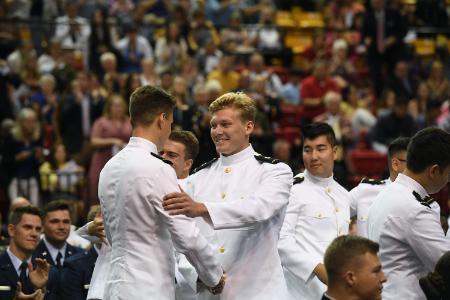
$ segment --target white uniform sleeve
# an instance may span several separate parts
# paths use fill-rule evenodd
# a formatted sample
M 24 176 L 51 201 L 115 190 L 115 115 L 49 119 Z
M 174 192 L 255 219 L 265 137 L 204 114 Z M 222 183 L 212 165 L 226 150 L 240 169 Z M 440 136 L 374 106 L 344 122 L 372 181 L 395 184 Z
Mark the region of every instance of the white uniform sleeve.
M 294 276 L 299 278 L 305 282 L 308 282 L 314 275 L 313 273 L 314 269 L 318 264 L 323 262 L 323 258 L 318 255 L 315 251 L 307 251 L 308 247 L 304 247 L 301 245 L 296 237 L 296 229 L 298 221 L 302 211 L 302 206 L 301 195 L 295 192 L 296 188 L 293 188 L 291 192 L 284 222 L 280 234 L 280 238 L 278 246 L 278 250 L 283 268 L 288 271 Z
M 88 227 L 92 222 L 92 221 L 87 223 L 86 224 L 79 228 L 75 231 L 76 234 L 92 243 L 101 243 L 101 241 L 98 237 L 89 235 L 88 231 Z
M 349 192 L 350 198 L 350 204 L 349 202 L 350 208 L 350 215 L 351 217 L 356 216 L 358 212 L 357 209 L 357 204 L 360 194 L 359 196 L 360 190 L 360 186 L 358 185 Z
M 208 210 L 214 229 L 219 229 L 236 228 L 249 226 L 257 222 L 264 222 L 284 209 L 288 202 L 289 192 L 292 185 L 293 176 L 292 172 L 288 166 L 282 163 L 270 166 L 264 174 L 259 186 L 255 186 L 255 192 L 244 201 L 240 199 L 234 199 L 224 202 L 208 202 L 204 203 Z
M 408 224 L 406 238 L 408 243 L 419 259 L 427 269 L 427 271 L 433 271 L 438 260 L 444 253 L 450 250 L 450 240 L 446 238 L 440 223 L 440 217 L 437 211 L 424 206 L 411 220 L 410 224 Z M 431 205 L 437 205 L 435 202 Z
M 149 199 L 153 204 L 155 208 L 159 213 L 163 222 L 167 225 L 169 231 L 175 248 L 178 252 L 183 253 L 191 264 L 196 268 L 199 278 L 208 286 L 214 286 L 218 284 L 223 272 L 216 256 L 212 248 L 207 242 L 205 238 L 201 235 L 194 219 L 183 216 L 169 216 L 162 206 L 162 200 L 165 195 L 172 192 L 179 191 L 174 170 L 168 166 L 162 169 L 161 178 L 165 179 L 153 187 L 156 191 L 158 197 Z M 148 189 L 145 188 L 151 186 L 150 182 L 149 185 L 139 184 L 138 187 L 145 187 L 140 192 L 146 193 L 142 197 L 148 196 Z

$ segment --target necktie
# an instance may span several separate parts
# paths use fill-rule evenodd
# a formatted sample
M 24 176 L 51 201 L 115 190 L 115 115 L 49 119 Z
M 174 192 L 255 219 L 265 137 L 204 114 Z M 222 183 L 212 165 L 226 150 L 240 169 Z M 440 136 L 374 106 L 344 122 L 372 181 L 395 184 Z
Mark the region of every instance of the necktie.
M 384 29 L 385 31 L 384 24 L 384 14 L 383 16 L 380 12 L 376 18 L 377 22 L 377 49 L 379 53 L 384 53 L 385 49 L 384 38 L 385 38 Z
M 32 287 L 31 283 L 28 278 L 26 272 L 28 268 L 28 265 L 26 261 L 24 261 L 20 266 L 20 270 L 19 281 L 21 282 L 22 286 L 22 292 L 24 292 L 26 294 L 30 294 L 34 292 L 34 288 Z
M 59 268 L 63 267 L 62 266 L 62 265 L 61 261 L 63 257 L 62 256 L 61 252 L 58 252 L 58 254 L 56 258 L 56 266 Z

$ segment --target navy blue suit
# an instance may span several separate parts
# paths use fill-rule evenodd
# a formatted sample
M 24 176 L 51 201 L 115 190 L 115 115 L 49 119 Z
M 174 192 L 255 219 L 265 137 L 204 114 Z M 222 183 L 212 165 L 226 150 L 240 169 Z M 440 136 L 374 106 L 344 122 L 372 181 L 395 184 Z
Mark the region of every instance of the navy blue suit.
M 10 300 L 14 298 L 16 290 L 17 282 L 19 281 L 19 277 L 9 256 L 7 252 L 3 251 L 0 255 L 0 300 Z M 57 296 L 58 280 L 58 273 L 55 267 L 50 267 L 49 275 L 49 279 L 46 287 L 46 291 L 45 300 L 57 300 L 60 298 Z M 31 285 L 31 282 L 28 282 L 28 285 Z
M 49 264 L 56 267 L 56 263 L 51 256 L 51 255 L 43 240 L 41 240 L 32 255 L 33 259 L 38 258 L 46 259 Z M 73 246 L 69 244 L 67 244 L 65 253 L 64 257 L 65 257 L 64 261 L 71 256 L 78 253 L 82 253 L 84 249 L 77 247 Z
M 60 289 L 60 300 L 82 300 L 86 299 L 93 271 L 98 255 L 93 246 L 89 251 L 78 253 L 68 258 L 64 263 L 64 267 L 61 273 L 59 291 Z

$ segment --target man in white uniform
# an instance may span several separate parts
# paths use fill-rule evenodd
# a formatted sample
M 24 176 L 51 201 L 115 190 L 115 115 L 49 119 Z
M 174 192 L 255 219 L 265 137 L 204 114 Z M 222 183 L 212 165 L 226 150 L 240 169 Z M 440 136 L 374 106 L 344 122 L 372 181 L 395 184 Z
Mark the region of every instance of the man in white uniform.
M 168 140 L 165 142 L 163 150 L 158 153 L 165 159 L 171 161 L 177 176 L 179 185 L 182 189 L 186 189 L 187 178 L 193 164 L 194 160 L 198 154 L 199 150 L 199 142 L 193 133 L 189 131 L 172 131 Z M 175 300 L 196 300 L 196 292 L 188 283 L 184 277 L 180 272 L 178 267 L 180 258 L 179 254 L 175 253 L 177 262 L 175 270 L 176 285 L 175 294 Z
M 350 207 L 352 216 L 357 215 L 357 232 L 359 236 L 367 237 L 367 220 L 369 208 L 372 204 L 376 197 L 382 190 L 396 179 L 399 173 L 403 172 L 406 166 L 406 156 L 407 148 L 410 138 L 406 137 L 400 137 L 391 142 L 388 148 L 388 156 L 389 178 L 383 180 L 379 180 L 364 178 L 361 183 L 350 191 L 351 200 Z
M 327 123 L 313 123 L 305 127 L 303 131 L 303 159 L 306 171 L 296 176 L 292 187 L 285 219 L 283 225 L 278 246 L 285 277 L 291 299 L 320 299 L 326 288 L 327 278 L 323 262 L 324 254 L 327 248 L 334 238 L 348 233 L 350 218 L 350 197 L 348 191 L 336 182 L 333 178 L 333 167 L 337 151 L 335 135 L 332 128 Z
M 215 100 L 209 108 L 212 115 L 211 124 L 211 136 L 220 157 L 199 167 L 188 179 L 185 193 L 173 193 L 166 196 L 163 206 L 172 214 L 184 214 L 191 217 L 203 217 L 197 220 L 205 234 L 214 246 L 227 273 L 227 283 L 221 296 L 211 296 L 198 288 L 198 299 L 234 299 L 259 300 L 286 299 L 287 291 L 277 250 L 277 242 L 285 211 L 292 182 L 292 172 L 287 165 L 276 160 L 264 157 L 255 152 L 249 142 L 249 138 L 254 128 L 256 109 L 254 101 L 242 93 L 227 93 Z M 196 288 L 196 275 L 191 273 L 186 278 L 192 287 Z
M 383 299 L 407 299 L 411 300 L 426 299 L 419 285 L 419 278 L 434 270 L 435 265 L 438 260 L 445 252 L 450 250 L 450 238 L 444 234 L 440 221 L 440 207 L 429 195 L 437 192 L 448 183 L 450 171 L 450 134 L 440 129 L 434 128 L 427 128 L 418 132 L 411 140 L 408 146 L 407 157 L 407 166 L 403 174 L 399 174 L 396 180 L 379 194 L 369 210 L 368 223 L 368 237 L 380 244 L 380 258 L 387 280 L 383 292 Z
M 174 299 L 174 263 L 173 248 L 184 254 L 197 270 L 199 277 L 212 292 L 220 292 L 224 282 L 223 272 L 213 250 L 199 233 L 194 221 L 183 216 L 171 217 L 162 209 L 162 200 L 165 194 L 179 191 L 174 170 L 157 154 L 170 134 L 173 118 L 172 111 L 174 104 L 173 98 L 160 89 L 150 86 L 145 86 L 135 90 L 130 99 L 130 116 L 133 129 L 133 136 L 127 146 L 109 161 L 101 172 L 99 182 L 99 196 L 104 219 L 106 236 L 112 247 L 111 258 L 111 266 L 105 288 L 104 299 Z

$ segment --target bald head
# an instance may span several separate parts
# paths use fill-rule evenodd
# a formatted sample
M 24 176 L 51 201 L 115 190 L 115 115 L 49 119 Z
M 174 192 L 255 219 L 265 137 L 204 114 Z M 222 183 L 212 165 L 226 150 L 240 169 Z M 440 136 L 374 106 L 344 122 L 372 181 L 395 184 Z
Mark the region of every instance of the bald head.
M 14 199 L 11 202 L 9 211 L 11 212 L 20 207 L 24 207 L 32 205 L 31 204 L 29 200 L 23 197 L 18 197 Z

